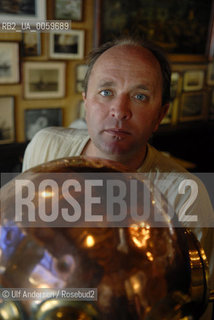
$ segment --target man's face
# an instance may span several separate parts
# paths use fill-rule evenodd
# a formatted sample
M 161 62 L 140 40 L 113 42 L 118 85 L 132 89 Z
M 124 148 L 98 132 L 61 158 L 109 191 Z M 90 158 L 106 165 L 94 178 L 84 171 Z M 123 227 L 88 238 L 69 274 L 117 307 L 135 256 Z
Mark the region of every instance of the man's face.
M 83 97 L 85 101 L 86 117 L 89 132 L 95 152 L 94 156 L 100 156 L 114 160 L 128 159 L 139 154 L 144 149 L 145 151 L 147 141 L 153 132 L 157 130 L 159 124 L 167 109 L 162 106 L 162 76 L 160 66 L 158 62 L 152 54 L 148 50 L 143 48 L 124 45 L 111 48 L 102 54 L 98 59 L 92 69 L 88 84 L 87 94 Z

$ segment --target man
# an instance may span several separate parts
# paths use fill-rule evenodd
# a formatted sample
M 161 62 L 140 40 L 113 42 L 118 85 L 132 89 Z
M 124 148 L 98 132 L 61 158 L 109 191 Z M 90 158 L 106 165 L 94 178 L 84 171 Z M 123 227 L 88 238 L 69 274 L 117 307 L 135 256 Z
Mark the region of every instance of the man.
M 143 47 L 131 40 L 123 40 L 125 41 L 114 42 L 103 46 L 92 55 L 89 64 L 89 68 L 86 78 L 86 87 L 83 96 L 85 103 L 87 124 L 90 138 L 86 135 L 84 140 L 84 132 L 78 133 L 73 130 L 72 134 L 79 135 L 82 144 L 77 142 L 80 148 L 71 151 L 72 140 L 69 145 L 69 150 L 65 150 L 61 144 L 61 150 L 57 149 L 37 153 L 34 152 L 35 140 L 30 144 L 25 155 L 23 169 L 25 170 L 40 163 L 60 157 L 83 154 L 89 156 L 94 156 L 119 161 L 124 164 L 130 166 L 135 170 L 143 165 L 149 152 L 147 142 L 152 133 L 158 129 L 159 124 L 164 116 L 168 108 L 170 95 L 170 68 L 168 63 L 164 56 L 156 49 Z M 61 129 L 57 133 L 65 135 L 70 131 Z M 46 139 L 43 147 L 46 149 L 48 143 Z M 28 156 L 31 152 L 35 153 L 33 157 Z M 38 140 L 38 136 L 34 138 Z M 72 139 L 71 135 L 68 139 Z
M 152 133 L 158 129 L 160 123 L 168 109 L 170 97 L 170 67 L 165 57 L 160 50 L 148 43 L 143 44 L 129 39 L 123 39 L 108 43 L 93 51 L 89 57 L 89 67 L 86 76 L 84 98 L 88 131 L 84 130 L 57 128 L 44 129 L 37 134 L 27 148 L 24 159 L 23 170 L 54 159 L 72 156 L 84 155 L 118 161 L 127 166 L 133 171 L 144 172 L 158 187 L 167 198 L 177 214 L 179 213 L 189 196 L 188 192 L 182 196 L 177 192 L 180 184 L 187 176 L 186 171 L 181 167 L 150 146 L 147 142 Z M 213 218 L 213 211 L 206 190 L 198 180 L 199 190 L 198 196 L 187 212 L 188 215 L 200 216 L 200 220 L 194 231 L 206 252 L 210 263 L 210 270 L 213 274 L 213 261 L 214 254 L 213 250 L 214 239 L 212 229 L 200 228 L 208 225 L 209 218 Z

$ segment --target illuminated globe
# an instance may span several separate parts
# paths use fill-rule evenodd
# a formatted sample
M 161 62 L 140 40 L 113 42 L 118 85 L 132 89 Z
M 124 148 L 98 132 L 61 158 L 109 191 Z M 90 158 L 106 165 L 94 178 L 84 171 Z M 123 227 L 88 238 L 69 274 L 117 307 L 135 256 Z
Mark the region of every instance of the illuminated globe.
M 2 298 L 0 306 L 0 319 L 31 319 L 44 320 L 71 319 L 80 320 L 93 319 L 112 320 L 181 319 L 182 317 L 202 314 L 207 304 L 207 264 L 205 255 L 194 235 L 186 229 L 176 228 L 167 215 L 165 198 L 161 197 L 161 202 L 155 198 L 153 186 L 142 179 L 138 180 L 139 189 L 137 203 L 129 199 L 127 206 L 113 203 L 112 199 L 117 199 L 118 195 L 113 192 L 116 183 L 117 188 L 130 187 L 129 194 L 134 190 L 134 176 L 118 163 L 97 159 L 76 157 L 52 161 L 34 168 L 20 175 L 5 185 L 1 190 L 0 277 L 1 288 L 17 288 L 16 301 Z M 52 289 L 60 289 L 61 298 L 36 296 L 43 288 Z M 18 288 L 28 288 L 35 291 L 35 299 L 19 299 Z M 149 207 L 149 219 L 140 219 L 134 220 L 132 215 L 144 217 Z M 154 217 L 157 212 L 162 221 L 160 225 L 154 222 Z M 124 217 L 121 221 L 118 211 Z M 116 212 L 109 214 L 115 208 Z M 142 200 L 144 194 L 148 195 Z

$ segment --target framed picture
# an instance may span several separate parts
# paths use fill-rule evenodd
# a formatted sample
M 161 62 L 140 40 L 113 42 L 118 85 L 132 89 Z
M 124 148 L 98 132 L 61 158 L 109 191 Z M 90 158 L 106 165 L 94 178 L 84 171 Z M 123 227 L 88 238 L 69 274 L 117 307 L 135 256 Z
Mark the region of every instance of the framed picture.
M 55 15 L 55 19 L 62 20 L 82 21 L 83 11 L 83 0 L 55 0 L 55 4 L 54 8 L 55 12 L 54 17 Z
M 22 35 L 22 54 L 24 57 L 31 56 L 39 56 L 41 53 L 41 34 L 38 32 L 23 32 Z
M 198 92 L 196 93 L 185 93 L 182 95 L 180 107 L 179 118 L 180 121 L 188 121 L 204 119 L 206 115 L 206 93 L 204 92 Z
M 183 82 L 183 90 L 186 91 L 197 91 L 203 89 L 204 79 L 204 71 L 202 70 L 190 70 L 192 71 L 187 71 L 184 73 Z
M 60 98 L 64 97 L 65 93 L 65 62 L 24 62 L 24 97 L 28 99 L 43 99 Z
M 181 6 L 178 0 L 165 1 L 153 0 L 134 0 L 130 1 L 124 0 L 119 1 L 111 0 L 95 0 L 95 7 L 96 16 L 95 27 L 95 35 L 94 46 L 100 44 L 122 35 L 131 35 L 135 34 L 144 39 L 148 39 L 163 47 L 169 53 L 175 55 L 181 55 L 200 56 L 205 60 L 209 50 L 207 47 L 210 37 L 210 30 L 212 26 L 212 1 L 206 2 L 200 0 L 184 1 Z
M 208 65 L 207 70 L 207 84 L 213 86 L 214 84 L 214 61 L 212 63 L 211 61 Z
M 62 124 L 62 109 L 60 108 L 46 108 L 42 109 L 26 109 L 25 112 L 25 137 L 27 141 L 31 140 L 36 133 L 40 130 L 46 127 L 53 126 L 61 126 Z
M 14 123 L 15 125 L 14 118 L 14 97 L 12 96 L 0 96 L 0 144 L 4 144 L 11 143 L 15 141 L 15 130 Z
M 84 55 L 84 31 L 82 30 L 70 30 L 72 31 L 60 32 L 51 32 L 50 35 L 50 56 L 51 58 L 60 59 L 83 59 Z
M 14 84 L 19 82 L 20 80 L 20 72 L 19 51 L 19 44 L 15 42 L 0 42 L 0 84 Z
M 76 92 L 78 93 L 82 93 L 84 90 L 84 81 L 85 77 L 88 67 L 88 66 L 84 64 L 80 64 L 76 66 Z
M 45 21 L 46 17 L 46 1 L 42 0 L 21 0 L 17 1 L 5 0 L 4 1 L 0 1 L 0 21 L 10 21 L 14 23 L 20 24 L 27 21 L 33 24 L 40 20 Z

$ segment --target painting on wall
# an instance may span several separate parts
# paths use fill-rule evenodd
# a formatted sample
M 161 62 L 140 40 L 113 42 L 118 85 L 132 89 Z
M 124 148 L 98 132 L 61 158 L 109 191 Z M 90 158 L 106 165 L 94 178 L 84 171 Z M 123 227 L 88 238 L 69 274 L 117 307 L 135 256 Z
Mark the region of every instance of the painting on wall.
M 168 53 L 179 54 L 204 55 L 206 51 L 209 32 L 211 25 L 212 0 L 203 1 L 201 0 L 183 0 L 182 3 L 178 0 L 165 1 L 153 0 L 134 0 L 130 1 L 124 0 L 117 1 L 113 0 L 96 0 L 96 30 L 98 30 L 95 42 L 103 43 L 116 37 L 122 34 L 127 35 L 136 35 L 142 38 L 151 40 L 165 49 Z
M 21 0 L 17 1 L 5 0 L 4 1 L 0 1 L 0 21 L 10 21 L 14 23 L 21 23 L 25 21 L 30 21 L 31 23 L 35 23 L 40 20 L 44 21 L 46 18 L 46 1 L 42 0 Z
M 26 62 L 24 65 L 24 97 L 30 99 L 40 99 L 44 98 L 47 99 L 56 98 L 60 98 L 64 97 L 65 93 L 65 62 L 54 62 L 56 63 L 48 62 Z
M 83 59 L 84 55 L 84 30 L 70 30 L 72 31 L 60 32 L 51 32 L 50 35 L 50 57 L 56 59 Z

